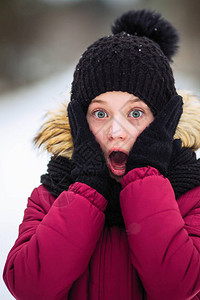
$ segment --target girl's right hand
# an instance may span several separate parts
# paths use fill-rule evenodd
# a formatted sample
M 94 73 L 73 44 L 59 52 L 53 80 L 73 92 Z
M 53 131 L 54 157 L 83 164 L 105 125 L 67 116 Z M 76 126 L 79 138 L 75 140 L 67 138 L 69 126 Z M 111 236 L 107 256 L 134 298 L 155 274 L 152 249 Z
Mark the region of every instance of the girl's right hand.
M 72 100 L 68 106 L 68 114 L 74 146 L 74 149 L 72 157 L 75 166 L 71 173 L 73 179 L 78 182 L 82 182 L 90 186 L 95 189 L 100 193 L 106 198 L 107 198 L 109 187 L 109 182 L 110 178 L 109 173 L 103 153 L 100 147 L 93 134 L 90 130 L 86 117 L 80 105 L 76 100 Z

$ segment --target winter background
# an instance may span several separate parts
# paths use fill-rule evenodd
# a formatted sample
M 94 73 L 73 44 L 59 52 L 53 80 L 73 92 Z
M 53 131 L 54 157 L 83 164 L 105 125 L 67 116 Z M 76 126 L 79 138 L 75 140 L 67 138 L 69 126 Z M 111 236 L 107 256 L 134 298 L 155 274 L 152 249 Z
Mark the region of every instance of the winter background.
M 32 141 L 43 121 L 47 111 L 57 107 L 64 101 L 68 100 L 74 67 L 81 54 L 87 46 L 101 36 L 109 34 L 109 27 L 116 16 L 129 9 L 142 8 L 150 8 L 159 11 L 176 26 L 181 35 L 181 47 L 174 60 L 173 66 L 177 88 L 192 90 L 196 95 L 200 95 L 199 81 L 200 77 L 200 67 L 199 50 L 200 46 L 199 29 L 200 21 L 199 17 L 200 7 L 200 0 L 180 0 L 174 1 L 146 0 L 95 0 L 91 1 L 47 0 L 1 0 L 0 5 L 0 36 L 1 40 L 0 53 L 0 134 L 1 139 L 0 156 L 0 199 L 1 203 L 0 216 L 0 299 L 4 300 L 13 299 L 3 282 L 2 275 L 6 257 L 18 234 L 18 227 L 22 220 L 28 197 L 34 188 L 40 184 L 40 175 L 46 172 L 46 166 L 50 155 L 34 148 Z

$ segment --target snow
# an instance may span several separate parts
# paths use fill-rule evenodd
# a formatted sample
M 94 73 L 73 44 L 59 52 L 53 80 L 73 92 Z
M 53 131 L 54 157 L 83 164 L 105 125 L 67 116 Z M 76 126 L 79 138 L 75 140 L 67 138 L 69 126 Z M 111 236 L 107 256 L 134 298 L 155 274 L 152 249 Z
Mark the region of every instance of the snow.
M 0 126 L 1 130 L 0 135 L 1 142 L 0 153 L 1 160 L 0 161 L 0 199 L 1 203 L 0 218 L 0 239 L 1 243 L 0 252 L 0 272 L 3 273 L 3 269 L 7 255 L 16 240 L 18 233 L 18 227 L 22 220 L 28 197 L 31 193 L 34 187 L 37 187 L 40 183 L 40 176 L 46 172 L 46 166 L 50 156 L 34 148 L 32 140 L 42 123 L 44 116 L 49 109 L 56 108 L 64 99 L 69 100 L 69 94 L 72 78 L 72 67 L 69 70 L 62 74 L 55 76 L 37 84 L 0 96 Z M 2 274 L 0 280 L 0 299 L 6 300 L 10 299 L 14 299 L 7 289 L 2 279 Z

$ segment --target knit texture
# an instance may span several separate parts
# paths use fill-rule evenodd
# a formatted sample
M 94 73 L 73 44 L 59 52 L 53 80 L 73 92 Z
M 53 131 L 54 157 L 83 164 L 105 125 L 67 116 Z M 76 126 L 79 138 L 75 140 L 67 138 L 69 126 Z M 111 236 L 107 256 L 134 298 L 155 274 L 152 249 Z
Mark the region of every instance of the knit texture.
M 41 182 L 50 192 L 54 197 L 58 197 L 64 190 L 68 190 L 69 186 L 73 183 L 74 183 L 73 179 L 71 177 L 71 173 L 73 166 L 73 164 L 71 160 L 67 158 L 65 158 L 61 156 L 55 157 L 57 156 L 53 156 L 49 162 L 48 165 L 47 172 L 48 173 L 41 176 Z
M 190 149 L 186 148 L 180 148 L 175 151 L 174 151 L 169 168 L 167 175 L 166 175 L 170 181 L 174 190 L 176 198 L 177 199 L 182 195 L 193 188 L 199 186 L 200 184 L 200 159 L 196 160 L 196 153 Z
M 168 171 L 166 176 L 170 181 L 174 190 L 176 198 L 177 199 L 182 195 L 188 191 L 200 185 L 200 159 L 197 160 L 195 152 L 190 149 L 186 148 L 181 148 L 181 143 L 176 143 L 173 149 L 170 163 Z M 63 191 L 68 190 L 69 187 L 74 181 L 71 176 L 71 171 L 73 167 L 72 161 L 66 158 L 58 156 L 60 157 L 52 157 L 48 165 L 47 174 L 41 176 L 41 182 L 48 190 L 54 197 L 58 197 Z M 105 213 L 105 226 L 109 227 L 114 226 L 123 227 L 124 225 L 119 199 L 121 190 L 121 184 L 116 182 L 114 179 L 110 179 L 109 186 L 109 191 L 107 196 L 108 204 Z
M 72 159 L 74 163 L 74 167 L 71 173 L 71 175 L 74 181 L 85 183 L 95 189 L 100 193 L 106 198 L 109 192 L 109 178 L 110 180 L 109 171 L 105 159 L 103 152 L 98 142 L 96 141 L 94 136 L 90 129 L 84 113 L 79 102 L 75 101 L 69 103 L 68 109 L 68 113 L 71 130 L 73 141 L 74 149 Z
M 168 169 L 173 148 L 173 143 L 177 142 L 173 140 L 174 134 L 182 112 L 182 97 L 177 95 L 178 96 L 173 96 L 160 113 L 156 116 L 154 120 L 137 138 L 128 156 L 126 172 L 137 167 L 141 167 L 149 165 L 156 168 L 164 175 L 165 175 Z
M 137 12 L 130 12 L 121 18 L 125 24 L 128 18 L 128 25 L 123 29 L 128 31 L 122 31 L 112 35 L 101 38 L 91 45 L 83 54 L 76 68 L 72 85 L 71 100 L 76 100 L 80 102 L 86 114 L 88 106 L 93 99 L 102 93 L 110 91 L 122 91 L 131 93 L 143 100 L 151 109 L 154 114 L 161 110 L 162 108 L 176 92 L 173 74 L 167 57 L 161 49 L 159 43 L 159 39 L 165 40 L 166 34 L 169 39 L 168 31 L 170 25 L 162 20 L 157 22 L 157 28 L 154 21 L 160 18 L 151 12 L 145 11 L 143 14 L 143 23 L 136 16 L 140 15 L 141 11 Z M 145 15 L 154 22 L 146 23 Z M 172 26 L 170 33 L 177 37 Z M 150 27 L 154 34 L 149 35 Z M 162 37 L 160 37 L 159 32 L 162 31 Z M 132 22 L 135 26 L 131 29 Z M 163 23 L 166 25 L 163 31 Z M 158 32 L 155 36 L 155 28 Z M 135 20 L 139 20 L 137 24 Z

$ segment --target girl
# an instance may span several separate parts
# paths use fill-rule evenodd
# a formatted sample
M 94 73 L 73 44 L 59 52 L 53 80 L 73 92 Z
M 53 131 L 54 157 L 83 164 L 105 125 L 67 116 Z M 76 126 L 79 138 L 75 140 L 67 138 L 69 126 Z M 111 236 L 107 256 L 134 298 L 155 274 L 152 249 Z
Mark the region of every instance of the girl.
M 36 139 L 37 144 L 44 144 L 53 154 L 48 166 L 48 173 L 41 177 L 42 185 L 35 189 L 29 199 L 22 224 L 19 229 L 19 236 L 8 256 L 4 271 L 4 280 L 14 297 L 21 300 L 102 299 L 121 299 L 176 300 L 199 299 L 200 293 L 200 164 L 191 148 L 195 149 L 199 147 L 199 142 L 195 140 L 189 145 L 184 137 L 188 133 L 181 124 L 185 117 L 180 119 L 183 109 L 182 97 L 176 91 L 172 72 L 169 62 L 177 48 L 178 36 L 172 25 L 153 12 L 143 10 L 127 12 L 118 19 L 112 29 L 113 34 L 102 38 L 91 45 L 84 53 L 75 70 L 71 93 L 71 100 L 67 108 L 68 118 L 64 116 L 64 126 L 60 119 L 45 124 Z M 189 135 L 195 132 L 195 124 Z

